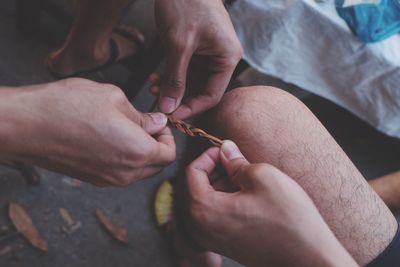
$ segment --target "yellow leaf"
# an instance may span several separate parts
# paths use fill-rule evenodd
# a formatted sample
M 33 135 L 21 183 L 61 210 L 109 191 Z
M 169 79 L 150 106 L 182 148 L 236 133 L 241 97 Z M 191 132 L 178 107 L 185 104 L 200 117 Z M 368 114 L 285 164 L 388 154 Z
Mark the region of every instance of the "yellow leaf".
M 157 223 L 160 226 L 167 223 L 170 219 L 172 215 L 173 207 L 173 188 L 170 182 L 168 181 L 164 181 L 159 187 L 156 193 L 154 206 Z

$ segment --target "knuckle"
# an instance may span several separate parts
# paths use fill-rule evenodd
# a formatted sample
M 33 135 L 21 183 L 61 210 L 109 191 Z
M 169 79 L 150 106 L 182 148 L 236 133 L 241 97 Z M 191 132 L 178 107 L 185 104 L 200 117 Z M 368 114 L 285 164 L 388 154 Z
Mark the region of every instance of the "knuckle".
M 205 225 L 209 224 L 210 218 L 209 213 L 205 211 L 205 208 L 199 203 L 191 203 L 189 210 L 189 215 L 193 222 L 197 224 L 204 225 Z
M 166 165 L 171 163 L 175 161 L 176 159 L 176 153 L 175 148 L 174 150 L 170 150 L 172 151 L 167 155 L 165 159 Z
M 261 178 L 267 174 L 268 172 L 269 165 L 265 164 L 253 164 L 249 166 L 244 170 L 244 175 L 249 177 L 257 179 Z
M 189 21 L 186 25 L 186 31 L 188 34 L 189 35 L 194 35 L 197 31 L 199 27 L 197 22 L 193 20 Z
M 62 88 L 76 88 L 86 90 L 94 89 L 95 87 L 96 89 L 100 86 L 99 85 L 98 83 L 87 79 L 76 77 L 71 77 L 73 78 L 68 78 L 56 81 L 55 83 L 61 85 Z
M 229 56 L 226 60 L 226 65 L 231 68 L 235 68 L 240 60 L 241 60 L 241 56 L 233 55 Z
M 233 56 L 236 57 L 236 58 L 238 61 L 243 57 L 244 53 L 244 51 L 240 43 L 235 47 L 235 48 Z
M 237 63 L 242 59 L 243 55 L 243 50 L 241 46 L 239 45 L 237 45 L 230 50 L 228 54 L 229 56 L 227 57 L 226 64 L 231 67 L 236 67 Z
M 184 87 L 185 85 L 184 81 L 178 78 L 172 77 L 174 78 L 170 78 L 166 80 L 165 86 L 169 87 L 167 88 L 176 89 L 180 89 Z
M 135 156 L 138 160 L 137 162 L 140 166 L 144 166 L 151 161 L 151 159 L 156 157 L 158 154 L 156 148 L 155 150 L 153 144 L 144 144 L 142 145 L 137 145 L 133 148 L 132 148 L 136 156 Z
M 126 100 L 126 96 L 124 92 L 118 87 L 114 85 L 108 84 L 104 85 L 104 87 L 108 92 L 108 96 L 111 101 L 118 102 L 123 102 Z
M 185 171 L 185 175 L 187 178 L 188 179 L 192 176 L 192 172 L 194 168 L 194 164 L 193 162 L 191 163 L 186 167 Z
M 170 38 L 169 42 L 170 46 L 174 48 L 176 51 L 180 51 L 180 52 L 184 51 L 190 47 L 192 43 L 191 38 L 182 38 L 182 36 L 176 37 L 174 36 Z
M 91 81 L 83 78 L 75 77 L 70 77 L 72 78 L 68 78 L 61 80 L 60 81 L 60 82 L 64 82 L 72 84 L 76 83 L 80 84 L 78 83 L 85 83 L 89 84 L 90 83 L 94 83 Z
M 222 93 L 214 94 L 210 96 L 210 98 L 209 103 L 211 107 L 212 107 L 218 104 L 222 98 L 223 94 L 223 90 Z
M 136 122 L 141 128 L 146 129 L 147 125 L 148 125 L 148 121 L 146 120 L 145 116 L 147 116 L 145 113 L 143 117 L 143 114 L 138 114 L 140 115 L 136 117 Z

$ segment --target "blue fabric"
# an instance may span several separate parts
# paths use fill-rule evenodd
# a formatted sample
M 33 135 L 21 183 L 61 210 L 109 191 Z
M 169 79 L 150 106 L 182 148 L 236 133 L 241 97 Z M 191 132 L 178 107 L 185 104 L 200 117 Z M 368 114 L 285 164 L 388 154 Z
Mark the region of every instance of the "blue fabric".
M 338 13 L 347 23 L 355 35 L 364 42 L 370 43 L 371 42 L 378 42 L 400 32 L 400 0 L 381 0 L 378 4 L 364 3 L 343 7 L 345 0 L 336 0 L 336 8 Z

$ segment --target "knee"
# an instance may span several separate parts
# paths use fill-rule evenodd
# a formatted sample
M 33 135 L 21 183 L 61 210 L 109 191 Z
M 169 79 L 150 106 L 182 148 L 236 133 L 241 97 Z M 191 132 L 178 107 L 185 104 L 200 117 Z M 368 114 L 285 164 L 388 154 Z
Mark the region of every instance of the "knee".
M 217 132 L 227 137 L 226 133 L 232 133 L 232 131 L 240 130 L 241 132 L 248 127 L 254 127 L 260 124 L 267 125 L 272 129 L 280 129 L 287 126 L 288 121 L 299 114 L 304 113 L 307 109 L 302 102 L 292 95 L 278 88 L 263 86 L 255 86 L 251 87 L 246 87 L 235 89 L 226 94 L 216 109 L 214 116 L 215 119 L 213 125 Z

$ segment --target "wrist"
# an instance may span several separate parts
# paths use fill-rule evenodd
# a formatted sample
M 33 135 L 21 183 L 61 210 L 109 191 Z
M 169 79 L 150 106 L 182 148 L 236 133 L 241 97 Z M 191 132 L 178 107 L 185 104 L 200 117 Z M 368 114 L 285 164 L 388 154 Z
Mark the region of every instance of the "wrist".
M 322 230 L 314 232 L 315 234 L 308 244 L 304 246 L 309 248 L 307 253 L 308 257 L 304 266 L 310 266 L 345 267 L 352 267 L 359 266 L 348 252 L 343 246 L 337 239 L 326 224 Z M 318 226 L 313 229 L 317 230 Z
M 21 87 L 17 88 L 5 87 L 0 87 L 0 161 L 13 161 L 22 160 L 21 155 L 23 147 L 22 142 L 29 142 L 29 140 L 22 140 L 24 139 L 21 135 L 22 132 L 30 130 L 25 119 L 30 116 L 32 111 L 29 107 L 30 92 L 29 87 Z
M 13 158 L 12 154 L 11 141 L 14 125 L 11 118 L 14 111 L 10 109 L 10 106 L 14 105 L 11 100 L 14 94 L 13 89 L 6 87 L 0 87 L 0 122 L 1 120 L 0 129 L 0 161 L 7 161 Z

